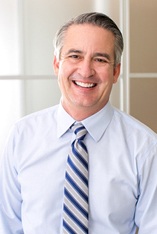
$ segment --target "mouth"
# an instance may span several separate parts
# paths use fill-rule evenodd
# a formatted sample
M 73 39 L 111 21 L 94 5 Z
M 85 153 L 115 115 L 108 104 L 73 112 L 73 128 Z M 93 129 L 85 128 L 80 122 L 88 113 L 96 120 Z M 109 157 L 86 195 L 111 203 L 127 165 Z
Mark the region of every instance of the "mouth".
M 75 85 L 85 88 L 92 88 L 96 86 L 96 83 L 88 83 L 76 81 L 73 81 Z

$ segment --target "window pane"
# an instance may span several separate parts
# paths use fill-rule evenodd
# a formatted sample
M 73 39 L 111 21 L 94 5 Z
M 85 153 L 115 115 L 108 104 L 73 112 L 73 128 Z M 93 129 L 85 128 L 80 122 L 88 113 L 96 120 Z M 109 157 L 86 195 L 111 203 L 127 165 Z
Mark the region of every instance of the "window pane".
M 130 91 L 131 95 L 130 100 L 130 110 L 132 115 L 138 119 L 143 122 L 157 132 L 157 111 L 156 107 L 157 97 L 157 78 L 132 78 L 130 84 Z
M 156 47 L 157 35 L 156 25 L 157 19 L 157 1 L 155 0 L 148 1 L 138 0 L 131 0 L 130 3 L 130 37 L 131 35 L 130 42 L 130 52 L 131 56 L 130 61 L 131 66 L 130 64 L 131 73 L 156 73 L 157 71 L 157 51 Z
M 18 35 L 18 7 L 17 0 L 4 0 L 6 1 L 1 1 L 0 6 L 0 75 L 12 75 L 19 74 L 19 63 L 18 65 L 19 59 L 19 55 L 18 40 L 19 42 Z
M 21 81 L 13 80 L 0 80 L 0 106 L 1 110 L 0 117 L 0 154 L 10 128 L 15 121 L 22 117 L 23 113 L 23 105 L 24 101 L 23 97 L 22 90 L 23 85 Z

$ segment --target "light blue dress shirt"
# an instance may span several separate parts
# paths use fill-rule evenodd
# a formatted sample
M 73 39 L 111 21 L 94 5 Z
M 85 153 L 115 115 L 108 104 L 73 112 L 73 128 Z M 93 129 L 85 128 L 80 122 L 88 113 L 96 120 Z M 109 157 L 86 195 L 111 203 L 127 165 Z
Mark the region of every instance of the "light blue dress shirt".
M 136 225 L 139 226 L 139 234 L 157 234 L 157 138 L 156 134 L 133 118 L 114 108 L 108 103 L 102 110 L 90 117 L 82 121 L 88 132 L 85 139 L 89 154 L 89 234 L 135 234 Z M 74 119 L 67 114 L 60 104 L 51 108 L 35 113 L 23 118 L 14 126 L 5 149 L 1 165 L 0 174 L 0 234 L 62 234 L 62 211 L 64 179 L 66 164 L 69 148 L 74 136 L 69 127 L 74 123 Z

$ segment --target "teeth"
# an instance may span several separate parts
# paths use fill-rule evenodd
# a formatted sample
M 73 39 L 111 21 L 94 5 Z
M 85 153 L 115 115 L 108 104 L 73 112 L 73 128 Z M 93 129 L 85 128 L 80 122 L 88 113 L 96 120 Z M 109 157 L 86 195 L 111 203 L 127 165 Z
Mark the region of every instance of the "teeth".
M 94 87 L 96 85 L 93 83 L 86 83 L 75 81 L 75 83 L 79 86 L 89 88 Z

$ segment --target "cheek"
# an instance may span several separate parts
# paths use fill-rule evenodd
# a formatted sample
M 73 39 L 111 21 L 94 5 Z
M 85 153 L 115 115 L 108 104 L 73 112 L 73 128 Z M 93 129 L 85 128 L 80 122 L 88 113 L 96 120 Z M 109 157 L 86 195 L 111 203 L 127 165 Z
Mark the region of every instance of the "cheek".
M 63 91 L 64 87 L 64 79 L 63 81 L 64 78 L 60 76 L 58 76 L 58 83 L 61 91 Z
M 106 70 L 98 73 L 99 79 L 100 79 L 102 83 L 107 83 L 112 82 L 113 78 L 113 72 L 110 70 Z
M 58 82 L 60 89 L 62 93 L 65 93 L 69 86 L 68 78 L 67 78 L 66 74 L 64 74 L 60 73 L 58 76 Z
M 107 72 L 105 72 L 99 76 L 101 84 L 100 85 L 101 90 L 104 90 L 104 92 L 110 92 L 112 88 L 113 82 L 114 84 L 114 79 L 113 72 L 111 71 Z
M 63 63 L 59 65 L 61 66 L 60 67 L 58 73 L 58 78 L 61 80 L 64 78 L 68 77 L 68 67 Z

